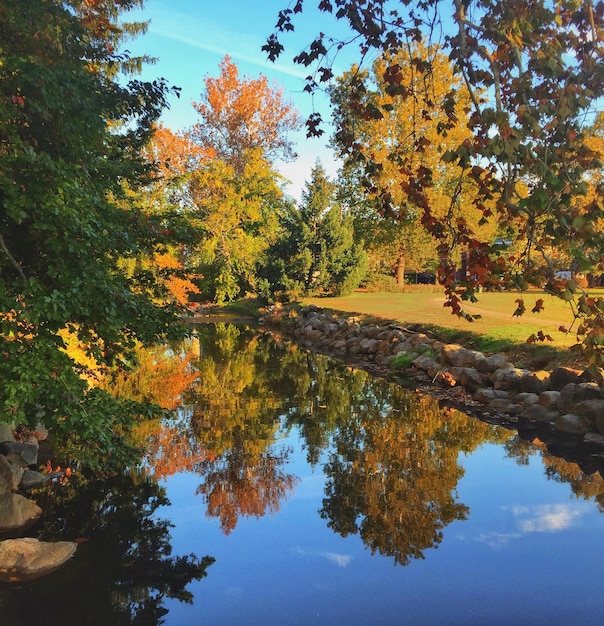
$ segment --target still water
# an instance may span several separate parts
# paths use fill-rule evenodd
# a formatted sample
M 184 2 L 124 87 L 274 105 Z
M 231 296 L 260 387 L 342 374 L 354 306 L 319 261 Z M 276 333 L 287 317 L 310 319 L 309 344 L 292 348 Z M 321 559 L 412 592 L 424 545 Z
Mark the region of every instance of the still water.
M 116 392 L 155 399 L 176 412 L 169 423 L 145 425 L 140 431 L 149 451 L 140 469 L 114 482 L 101 479 L 61 487 L 42 503 L 46 517 L 31 535 L 82 540 L 74 559 L 61 570 L 41 580 L 0 589 L 0 625 L 35 624 L 164 624 L 178 626 L 205 624 L 394 624 L 601 624 L 604 617 L 604 515 L 603 460 L 597 457 L 573 459 L 572 442 L 550 442 L 548 433 L 522 433 L 482 422 L 390 383 L 239 325 L 200 326 L 197 338 L 181 346 L 158 349 L 144 356 L 139 374 L 116 385 Z

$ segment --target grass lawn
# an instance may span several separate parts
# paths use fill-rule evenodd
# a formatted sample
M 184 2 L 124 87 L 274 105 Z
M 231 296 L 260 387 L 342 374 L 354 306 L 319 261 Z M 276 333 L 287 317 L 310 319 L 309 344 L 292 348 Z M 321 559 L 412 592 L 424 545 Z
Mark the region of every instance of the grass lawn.
M 452 315 L 449 308 L 443 307 L 444 295 L 421 287 L 414 291 L 399 293 L 372 293 L 356 292 L 350 296 L 335 298 L 305 298 L 303 304 L 314 304 L 323 308 L 397 321 L 403 325 L 416 329 L 422 328 L 448 341 L 456 341 L 486 352 L 504 351 L 512 353 L 516 363 L 521 366 L 542 367 L 565 363 L 577 363 L 577 351 L 568 349 L 577 343 L 574 333 L 565 334 L 559 330 L 560 326 L 570 327 L 574 318 L 568 304 L 541 291 L 494 293 L 486 292 L 481 294 L 478 303 L 465 305 L 467 312 L 482 316 L 472 323 Z M 525 342 L 532 334 L 536 334 L 541 330 L 553 340 L 530 345 Z M 522 317 L 513 316 L 519 298 L 523 298 L 526 311 Z M 544 300 L 544 309 L 538 314 L 530 312 L 538 298 Z M 593 295 L 604 295 L 604 289 L 589 291 Z

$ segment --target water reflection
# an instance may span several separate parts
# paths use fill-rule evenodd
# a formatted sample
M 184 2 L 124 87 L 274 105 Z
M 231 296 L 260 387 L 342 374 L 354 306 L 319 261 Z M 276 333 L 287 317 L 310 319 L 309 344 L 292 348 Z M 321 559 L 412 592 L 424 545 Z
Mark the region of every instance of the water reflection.
M 36 499 L 44 511 L 42 522 L 34 528 L 35 536 L 45 541 L 64 540 L 78 541 L 79 545 L 75 557 L 53 576 L 0 589 L 0 612 L 3 624 L 19 625 L 35 623 L 105 625 L 161 624 L 167 611 L 163 604 L 168 597 L 190 604 L 193 595 L 186 589 L 191 580 L 201 580 L 214 559 L 208 556 L 199 558 L 194 555 L 173 557 L 170 539 L 170 522 L 156 516 L 157 509 L 168 504 L 163 490 L 156 482 L 131 474 L 108 480 L 100 478 L 88 479 L 76 474 L 68 484 L 38 492 Z
M 279 442 L 292 429 L 297 429 L 310 464 L 315 466 L 330 448 L 334 450 L 323 467 L 327 479 L 321 515 L 333 530 L 343 536 L 358 534 L 370 550 L 393 558 L 396 563 L 404 565 L 441 541 L 443 528 L 452 521 L 466 518 L 469 509 L 457 499 L 456 486 L 464 471 L 458 463 L 459 452 L 469 452 L 485 441 L 503 441 L 512 434 L 468 418 L 463 412 L 442 410 L 435 400 L 408 392 L 365 373 L 289 345 L 276 343 L 270 336 L 232 325 L 218 325 L 199 328 L 199 359 L 194 365 L 199 375 L 182 399 L 191 417 L 190 435 L 194 436 L 199 461 L 194 468 L 202 480 L 197 492 L 203 496 L 207 515 L 218 517 L 225 534 L 235 529 L 239 516 L 261 516 L 279 509 L 279 502 L 287 498 L 298 480 L 285 470 L 291 450 Z
M 445 526 L 468 516 L 468 507 L 458 499 L 456 487 L 464 472 L 458 458 L 485 443 L 503 444 L 509 456 L 526 465 L 530 457 L 540 453 L 549 478 L 570 483 L 575 495 L 604 503 L 604 486 L 597 461 L 577 464 L 554 455 L 557 444 L 483 423 L 455 410 L 443 409 L 436 400 L 417 394 L 288 343 L 275 341 L 270 334 L 232 323 L 198 326 L 196 340 L 153 356 L 154 368 L 168 355 L 180 366 L 162 365 L 164 402 L 179 409 L 172 423 L 148 431 L 150 471 L 160 478 L 179 471 L 194 471 L 200 478 L 198 489 L 208 516 L 218 518 L 224 534 L 232 533 L 241 517 L 257 517 L 276 512 L 293 491 L 299 479 L 287 469 L 292 451 L 282 440 L 295 430 L 311 467 L 321 466 L 326 478 L 323 503 L 319 512 L 329 527 L 341 536 L 358 535 L 372 552 L 393 558 L 395 563 L 405 565 L 441 543 Z M 140 381 L 152 377 L 139 374 Z

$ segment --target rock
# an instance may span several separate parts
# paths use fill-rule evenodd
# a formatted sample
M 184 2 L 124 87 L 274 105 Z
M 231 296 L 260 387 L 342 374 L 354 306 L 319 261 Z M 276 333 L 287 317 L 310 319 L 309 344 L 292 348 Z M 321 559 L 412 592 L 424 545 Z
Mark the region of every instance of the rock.
M 431 345 L 431 340 L 426 334 L 422 333 L 413 333 L 408 339 L 410 343 L 414 346 L 421 343 Z
M 594 423 L 599 419 L 604 419 L 604 399 L 587 399 L 575 403 L 574 408 L 575 413 L 586 416 Z
M 0 580 L 7 582 L 19 582 L 33 579 L 48 574 L 61 566 L 73 556 L 77 547 L 77 543 L 64 541 L 53 543 L 40 541 L 33 538 L 22 538 L 18 539 L 6 539 L 0 543 Z
M 11 425 L 5 422 L 0 422 L 0 442 L 10 441 L 14 441 L 14 437 Z
M 577 383 L 569 383 L 560 390 L 560 394 L 558 400 L 558 410 L 562 413 L 570 413 L 572 410 L 574 405 Z
M 11 463 L 7 457 L 3 455 L 0 455 L 0 493 L 6 493 L 17 490 L 24 472 L 23 468 L 17 464 Z
M 11 493 L 0 494 L 0 534 L 27 527 L 39 518 L 43 511 L 32 501 L 27 499 L 19 494 Z
M 505 391 L 501 390 L 497 390 L 490 388 L 477 389 L 473 396 L 474 400 L 483 404 L 488 404 L 493 400 L 497 398 L 508 398 L 509 394 Z
M 550 375 L 551 388 L 555 390 L 562 390 L 567 385 L 571 383 L 578 383 L 581 379 L 582 372 L 583 371 L 567 367 L 560 367 L 553 370 Z
M 497 389 L 516 391 L 520 390 L 522 386 L 522 380 L 529 372 L 526 370 L 513 367 L 506 367 L 498 370 L 492 375 L 494 386 Z
M 591 445 L 600 448 L 604 448 L 604 434 L 595 433 L 591 432 L 585 433 L 585 435 L 583 440 L 585 444 Z
M 584 416 L 573 414 L 566 414 L 558 417 L 554 423 L 554 427 L 557 431 L 573 434 L 586 434 L 591 428 L 591 423 L 589 419 Z
M 47 474 L 43 474 L 39 472 L 32 470 L 26 470 L 22 475 L 20 482 L 20 487 L 25 490 L 40 486 L 52 479 L 51 475 Z
M 539 401 L 539 396 L 535 393 L 521 392 L 515 396 L 516 401 L 524 405 L 525 406 L 529 406 L 533 404 L 537 404 Z
M 546 371 L 540 370 L 541 371 L 529 372 L 522 380 L 522 390 L 526 392 L 538 394 L 548 390 L 550 385 L 550 373 Z
M 506 357 L 502 354 L 497 353 L 487 357 L 478 364 L 477 368 L 480 372 L 487 373 L 493 373 L 500 369 L 503 369 L 507 367 L 513 367 L 508 361 Z
M 541 404 L 532 404 L 524 409 L 519 416 L 519 421 L 526 421 L 542 423 L 549 423 L 554 421 L 559 417 L 559 413 Z
M 441 365 L 433 358 L 427 355 L 421 355 L 412 362 L 413 366 L 422 371 L 427 372 L 430 377 L 434 377 L 441 369 Z
M 460 367 L 468 367 L 477 368 L 480 362 L 485 361 L 485 356 L 480 352 L 468 349 L 458 344 L 445 344 L 441 347 L 440 356 L 443 362 L 449 365 Z
M 470 367 L 456 368 L 461 371 L 457 380 L 464 388 L 470 392 L 474 392 L 479 389 L 484 388 L 486 381 L 485 375 L 479 372 L 476 368 Z
M 545 391 L 539 394 L 539 403 L 547 408 L 556 409 L 558 404 L 560 393 L 559 391 L 549 390 L 551 391 Z
M 6 455 L 10 460 L 20 464 L 24 467 L 28 467 L 37 464 L 39 445 L 32 443 L 20 443 L 13 441 L 6 441 L 1 443 L 0 444 L 0 454 Z

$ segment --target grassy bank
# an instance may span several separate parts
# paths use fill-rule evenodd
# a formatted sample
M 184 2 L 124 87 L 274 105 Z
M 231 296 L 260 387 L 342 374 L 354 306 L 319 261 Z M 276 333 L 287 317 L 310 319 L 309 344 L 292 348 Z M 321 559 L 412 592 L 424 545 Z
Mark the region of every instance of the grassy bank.
M 467 346 L 486 352 L 507 352 L 518 366 L 537 368 L 550 368 L 558 364 L 581 365 L 581 361 L 576 345 L 576 336 L 572 333 L 565 334 L 559 330 L 562 325 L 570 329 L 573 319 L 572 312 L 568 304 L 543 292 L 535 291 L 524 293 L 481 293 L 479 302 L 466 307 L 468 313 L 482 316 L 472 323 L 452 315 L 449 308 L 443 307 L 444 298 L 442 294 L 421 289 L 404 293 L 368 293 L 358 292 L 346 297 L 332 298 L 307 298 L 302 302 L 328 309 L 395 321 L 414 330 L 422 329 L 446 341 L 462 343 Z M 537 335 L 541 331 L 553 340 L 528 344 L 527 339 L 532 335 Z M 526 311 L 522 317 L 514 316 L 518 298 L 523 298 Z M 539 313 L 530 312 L 538 299 L 543 299 L 545 308 Z M 600 295 L 604 294 L 604 290 L 599 290 Z

